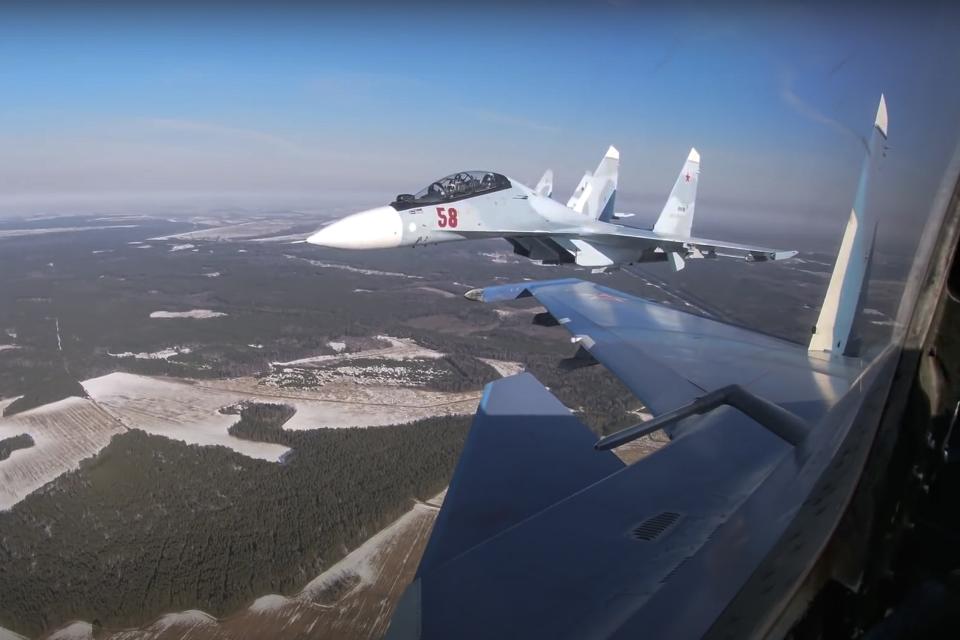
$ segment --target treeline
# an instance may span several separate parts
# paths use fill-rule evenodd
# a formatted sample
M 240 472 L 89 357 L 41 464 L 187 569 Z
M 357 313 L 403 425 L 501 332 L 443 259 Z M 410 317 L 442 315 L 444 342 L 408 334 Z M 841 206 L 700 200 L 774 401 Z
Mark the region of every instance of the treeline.
M 15 450 L 28 448 L 34 446 L 35 442 L 29 434 L 24 433 L 16 436 L 0 439 L 0 461 L 6 460 L 11 454 Z
M 114 437 L 108 448 L 0 515 L 0 625 L 33 636 L 73 619 L 99 620 L 107 627 L 138 625 L 165 611 L 199 608 L 216 615 L 226 614 L 269 592 L 292 593 L 410 508 L 412 499 L 428 499 L 446 486 L 462 446 L 469 417 L 439 417 L 391 427 L 284 432 L 279 428 L 290 409 L 274 405 L 244 407 L 233 433 L 259 440 L 278 441 L 294 447 L 281 464 L 248 458 L 224 447 L 200 447 L 134 430 Z
M 295 409 L 290 405 L 261 403 L 252 403 L 244 406 L 240 409 L 240 420 L 227 429 L 230 435 L 250 440 L 287 446 L 294 447 L 303 445 L 303 440 L 311 440 L 312 436 L 309 431 L 285 431 L 282 427 L 295 413 Z
M 86 397 L 86 393 L 81 384 L 62 369 L 53 368 L 43 372 L 23 393 L 22 396 L 7 406 L 2 413 L 5 417 L 71 396 Z

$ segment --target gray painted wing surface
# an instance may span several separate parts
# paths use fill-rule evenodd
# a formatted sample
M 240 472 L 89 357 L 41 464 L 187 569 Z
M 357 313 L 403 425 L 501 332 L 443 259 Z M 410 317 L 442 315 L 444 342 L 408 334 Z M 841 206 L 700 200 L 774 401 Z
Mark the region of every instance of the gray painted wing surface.
M 418 575 L 428 572 L 473 546 L 536 513 L 551 504 L 623 468 L 623 463 L 610 452 L 595 452 L 592 447 L 596 437 L 563 405 L 529 374 L 520 374 L 489 384 L 485 391 L 427 547 L 418 570 Z M 543 469 L 562 470 L 562 473 L 542 473 Z
M 687 313 L 576 278 L 488 287 L 482 290 L 481 300 L 488 302 L 534 295 L 591 355 L 608 368 L 656 415 L 674 409 L 708 392 L 730 384 L 737 384 L 811 421 L 818 419 L 849 386 L 850 382 L 861 371 L 857 361 L 831 359 L 810 353 L 802 346 L 743 328 Z
M 735 588 L 729 580 L 754 541 L 736 532 L 742 524 L 730 518 L 780 464 L 790 459 L 791 447 L 743 416 L 727 411 L 722 428 L 699 430 L 632 466 L 625 467 L 569 495 L 441 563 L 422 567 L 401 606 L 388 638 L 608 638 L 628 624 L 654 625 L 664 632 L 702 633 Z M 684 570 L 690 559 L 705 548 L 726 525 L 736 542 L 712 555 L 707 573 Z M 685 606 L 651 606 L 666 585 L 686 591 Z M 564 467 L 548 467 L 527 460 L 530 471 L 546 476 L 564 476 Z M 504 493 L 486 495 L 486 500 L 494 504 L 525 488 L 515 485 Z M 450 532 L 437 527 L 429 544 Z M 475 457 L 461 462 L 457 469 L 482 462 Z M 684 608 L 702 615 L 676 616 Z M 449 495 L 443 509 L 452 508 Z

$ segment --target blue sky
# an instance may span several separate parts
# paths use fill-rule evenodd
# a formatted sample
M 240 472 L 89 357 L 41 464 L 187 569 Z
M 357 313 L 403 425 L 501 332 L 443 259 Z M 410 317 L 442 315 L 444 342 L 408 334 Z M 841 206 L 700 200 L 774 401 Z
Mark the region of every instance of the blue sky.
M 883 207 L 898 220 L 921 220 L 960 133 L 960 30 L 957 10 L 930 7 L 904 11 L 874 7 L 843 10 L 743 7 L 735 10 L 657 9 L 625 3 L 544 5 L 519 9 L 496 3 L 463 11 L 427 4 L 404 9 L 362 4 L 336 10 L 298 6 L 171 5 L 131 10 L 113 4 L 85 10 L 0 9 L 0 213 L 221 206 L 320 209 L 374 205 L 399 191 L 415 191 L 432 179 L 462 168 L 491 168 L 532 183 L 548 165 L 557 172 L 558 195 L 564 196 L 612 143 L 622 150 L 621 208 L 656 214 L 690 146 L 696 145 L 704 157 L 698 213 L 707 229 L 712 222 L 775 220 L 802 230 L 809 220 L 844 219 L 879 93 L 886 92 L 891 115 L 890 155 L 885 168 Z

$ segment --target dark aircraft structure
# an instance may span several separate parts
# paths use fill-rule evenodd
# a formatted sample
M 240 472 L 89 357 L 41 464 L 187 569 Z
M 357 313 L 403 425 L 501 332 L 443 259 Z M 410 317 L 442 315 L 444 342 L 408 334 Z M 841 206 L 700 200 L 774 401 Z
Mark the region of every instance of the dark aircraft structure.
M 606 366 L 648 407 L 654 418 L 600 439 L 529 373 L 488 384 L 414 580 L 397 606 L 388 639 L 491 638 L 712 638 L 933 637 L 956 629 L 960 532 L 955 504 L 960 438 L 957 425 L 960 259 L 955 255 L 960 225 L 956 193 L 930 217 L 890 343 L 874 353 L 861 352 L 855 336 L 877 228 L 868 202 L 870 181 L 886 152 L 887 112 L 881 98 L 854 204 L 825 299 L 809 345 L 801 345 L 652 302 L 589 282 L 569 279 L 487 287 L 467 293 L 470 299 L 489 302 L 532 296 L 548 310 L 535 321 L 566 327 L 577 350 L 576 360 Z M 672 437 L 667 446 L 628 466 L 609 450 L 662 429 Z

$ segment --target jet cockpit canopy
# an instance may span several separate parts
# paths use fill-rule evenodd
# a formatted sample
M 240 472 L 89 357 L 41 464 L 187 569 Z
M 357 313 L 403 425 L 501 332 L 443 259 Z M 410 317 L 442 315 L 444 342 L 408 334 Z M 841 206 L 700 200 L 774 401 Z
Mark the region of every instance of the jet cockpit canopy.
M 508 188 L 512 186 L 508 179 L 503 175 L 487 171 L 462 171 L 442 178 L 432 183 L 414 195 L 401 193 L 391 205 L 398 210 L 412 208 L 417 206 L 450 202 L 473 196 Z

